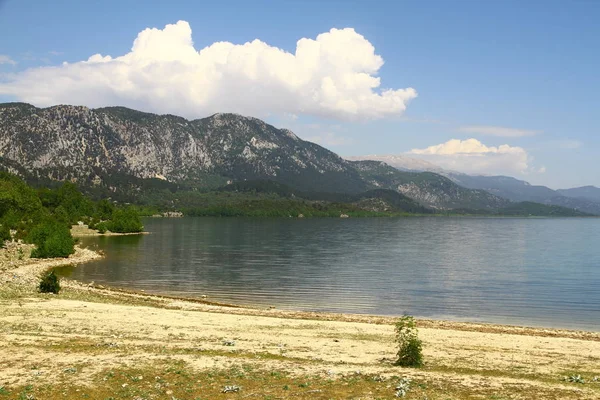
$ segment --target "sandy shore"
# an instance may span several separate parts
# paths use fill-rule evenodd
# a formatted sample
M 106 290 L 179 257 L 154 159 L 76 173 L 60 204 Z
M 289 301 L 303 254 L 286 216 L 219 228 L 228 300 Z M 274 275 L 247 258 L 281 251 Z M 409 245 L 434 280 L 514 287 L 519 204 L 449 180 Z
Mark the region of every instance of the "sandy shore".
M 5 284 L 17 284 L 29 289 L 39 282 L 39 278 L 40 274 L 52 268 L 64 265 L 75 265 L 103 257 L 100 254 L 87 248 L 75 247 L 75 253 L 66 258 L 52 259 L 33 259 L 29 257 L 34 245 L 22 244 L 14 242 L 8 242 L 4 249 L 0 249 L 0 283 Z
M 350 398 L 363 399 L 394 398 L 396 386 L 403 376 L 412 380 L 407 399 L 600 399 L 600 383 L 593 378 L 600 375 L 600 333 L 435 321 L 418 321 L 420 336 L 424 343 L 425 367 L 418 370 L 393 366 L 395 354 L 393 318 L 386 317 L 295 312 L 220 306 L 197 301 L 124 292 L 65 280 L 60 296 L 43 295 L 36 292 L 37 275 L 45 269 L 67 263 L 80 263 L 100 256 L 91 250 L 79 249 L 69 260 L 22 260 L 0 271 L 0 400 L 5 392 L 11 399 L 23 394 L 39 398 L 88 398 L 177 399 L 248 397 L 267 398 Z M 226 386 L 241 386 L 238 394 L 221 393 Z M 581 375 L 585 383 L 569 382 L 568 376 Z
M 71 235 L 74 237 L 79 237 L 102 236 L 117 236 L 138 235 L 142 235 L 149 234 L 149 232 L 143 232 L 123 233 L 119 233 L 108 231 L 104 233 L 100 233 L 96 230 L 90 229 L 87 225 L 83 224 L 81 225 L 73 225 L 71 228 Z

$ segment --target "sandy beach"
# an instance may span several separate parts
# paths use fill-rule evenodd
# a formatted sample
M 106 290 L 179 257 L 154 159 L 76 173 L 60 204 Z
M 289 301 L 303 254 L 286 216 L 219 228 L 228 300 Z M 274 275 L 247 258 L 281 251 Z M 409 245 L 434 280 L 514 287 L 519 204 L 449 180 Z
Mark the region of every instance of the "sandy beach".
M 143 232 L 121 233 L 107 231 L 101 234 L 97 230 L 91 229 L 85 224 L 79 225 L 73 225 L 71 228 L 71 233 L 74 238 L 87 237 L 95 236 L 93 237 L 102 236 L 119 236 L 138 235 L 142 235 L 149 234 L 149 232 Z
M 394 318 L 373 316 L 312 313 L 224 306 L 202 301 L 147 295 L 62 280 L 63 289 L 59 295 L 39 294 L 36 289 L 39 273 L 58 265 L 82 263 L 102 255 L 80 248 L 69 259 L 47 260 L 17 259 L 17 246 L 0 250 L 0 350 L 0 398 L 185 399 L 243 398 L 370 399 L 395 398 L 397 385 L 406 377 L 411 381 L 406 399 L 599 399 L 600 392 L 600 333 L 424 320 L 418 320 L 419 333 L 424 345 L 425 368 L 417 369 L 395 367 Z M 581 376 L 583 383 L 572 382 L 577 375 Z

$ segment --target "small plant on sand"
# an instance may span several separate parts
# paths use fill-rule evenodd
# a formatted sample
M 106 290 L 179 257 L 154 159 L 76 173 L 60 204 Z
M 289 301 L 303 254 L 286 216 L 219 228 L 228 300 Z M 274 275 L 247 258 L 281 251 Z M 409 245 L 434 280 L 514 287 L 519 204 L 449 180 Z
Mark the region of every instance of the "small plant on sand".
M 405 397 L 407 393 L 408 393 L 410 389 L 411 381 L 409 378 L 401 378 L 399 382 L 396 386 L 395 388 L 396 392 L 395 393 L 395 397 Z
M 229 386 L 225 386 L 222 391 L 222 393 L 236 393 L 240 391 L 241 389 L 242 388 L 236 385 L 231 385 Z
M 566 381 L 573 383 L 577 383 L 584 384 L 585 382 L 585 380 L 581 375 L 577 374 L 573 374 L 565 378 L 565 382 Z
M 53 270 L 44 274 L 41 279 L 39 286 L 39 291 L 42 293 L 51 293 L 58 294 L 60 290 L 60 283 L 58 278 L 55 274 Z
M 396 341 L 399 347 L 397 355 L 397 359 L 394 364 L 403 367 L 421 367 L 423 364 L 422 349 L 422 342 L 418 337 L 418 331 L 416 327 L 416 322 L 412 316 L 405 315 L 395 324 L 396 337 Z

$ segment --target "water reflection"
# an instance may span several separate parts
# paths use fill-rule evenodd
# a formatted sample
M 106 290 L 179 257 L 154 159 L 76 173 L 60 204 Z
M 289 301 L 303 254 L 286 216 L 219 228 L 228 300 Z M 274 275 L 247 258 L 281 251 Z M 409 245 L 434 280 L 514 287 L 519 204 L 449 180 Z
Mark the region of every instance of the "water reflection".
M 421 316 L 431 317 L 598 329 L 600 318 L 600 295 L 596 289 L 600 283 L 600 252 L 595 250 L 600 238 L 600 219 L 497 219 L 475 218 L 323 219 L 251 219 L 185 218 L 181 219 L 149 219 L 144 222 L 152 235 L 92 238 L 82 242 L 106 250 L 106 259 L 60 272 L 81 280 L 189 296 L 208 294 L 216 300 L 296 309 L 400 315 L 405 312 Z

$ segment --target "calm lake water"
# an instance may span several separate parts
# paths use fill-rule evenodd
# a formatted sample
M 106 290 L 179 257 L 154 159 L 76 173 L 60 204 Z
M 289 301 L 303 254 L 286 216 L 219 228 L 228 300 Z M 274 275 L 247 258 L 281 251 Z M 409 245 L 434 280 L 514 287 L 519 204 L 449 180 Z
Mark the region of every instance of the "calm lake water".
M 60 268 L 59 273 L 82 281 L 143 290 L 150 292 L 191 296 L 208 295 L 210 300 L 288 309 L 393 315 L 407 313 L 426 318 L 600 330 L 600 219 L 415 218 L 324 219 L 183 218 L 179 219 L 145 219 L 145 228 L 151 235 L 91 238 L 81 241 L 86 245 L 104 250 L 107 256 L 102 260 L 75 267 Z

